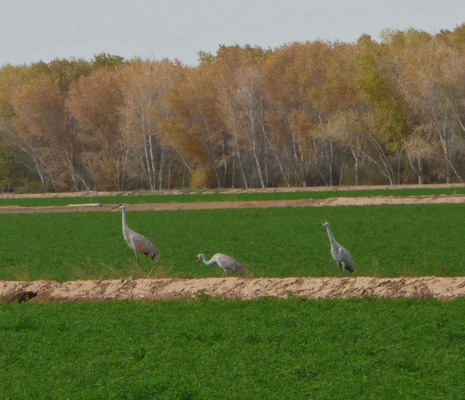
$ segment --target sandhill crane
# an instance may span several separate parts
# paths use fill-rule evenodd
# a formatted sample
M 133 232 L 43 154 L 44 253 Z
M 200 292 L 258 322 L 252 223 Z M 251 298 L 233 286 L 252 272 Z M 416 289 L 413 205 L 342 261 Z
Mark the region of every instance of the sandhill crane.
M 134 252 L 136 256 L 137 264 L 137 277 L 139 280 L 140 274 L 140 266 L 138 253 L 140 252 L 145 254 L 145 256 L 150 255 L 152 260 L 158 256 L 158 252 L 156 247 L 145 237 L 135 232 L 128 227 L 126 220 L 126 206 L 122 204 L 114 208 L 122 209 L 122 219 L 123 235 L 128 245 Z
M 331 254 L 333 258 L 337 263 L 341 270 L 343 276 L 345 276 L 345 268 L 351 273 L 355 272 L 354 271 L 354 263 L 351 255 L 349 251 L 340 245 L 334 238 L 331 232 L 330 225 L 328 221 L 324 221 L 319 225 L 326 227 L 330 242 L 331 246 Z
M 197 254 L 197 259 L 196 266 L 201 259 L 205 265 L 209 265 L 217 264 L 224 272 L 226 277 L 229 273 L 241 275 L 246 275 L 247 272 L 242 265 L 233 258 L 224 254 L 220 253 L 216 253 L 209 261 L 206 261 L 206 257 L 203 253 Z

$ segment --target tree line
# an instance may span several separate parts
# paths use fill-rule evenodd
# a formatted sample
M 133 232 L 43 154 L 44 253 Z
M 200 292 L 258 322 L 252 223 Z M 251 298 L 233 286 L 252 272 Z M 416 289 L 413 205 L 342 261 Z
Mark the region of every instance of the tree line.
M 462 182 L 465 178 L 465 30 L 464 24 L 451 31 L 445 30 L 433 35 L 417 30 L 383 31 L 378 42 L 363 34 L 355 43 L 323 42 L 289 43 L 274 49 L 245 46 L 220 46 L 216 54 L 199 53 L 199 65 L 190 68 L 176 60 L 129 60 L 102 52 L 89 61 L 81 59 L 61 59 L 18 66 L 5 65 L 0 70 L 0 190 L 39 190 L 56 191 L 203 188 L 298 186 Z

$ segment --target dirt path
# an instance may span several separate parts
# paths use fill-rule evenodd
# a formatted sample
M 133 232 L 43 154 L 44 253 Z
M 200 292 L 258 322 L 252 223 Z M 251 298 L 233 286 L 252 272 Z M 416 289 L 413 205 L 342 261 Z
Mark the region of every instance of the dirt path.
M 273 200 L 267 201 L 231 201 L 209 202 L 181 203 L 161 203 L 139 204 L 127 204 L 128 210 L 146 211 L 187 210 L 244 208 L 298 207 L 346 206 L 387 205 L 431 204 L 449 203 L 450 204 L 465 204 L 465 195 L 434 195 L 432 196 L 411 196 L 407 197 L 393 196 L 363 197 L 339 197 L 324 199 Z M 64 206 L 27 207 L 13 206 L 0 207 L 0 214 L 33 213 L 58 213 L 81 212 L 95 212 L 112 211 L 113 205 L 91 204 L 84 205 L 76 204 Z
M 272 296 L 282 298 L 293 296 L 315 299 L 328 298 L 344 298 L 368 296 L 374 297 L 393 298 L 415 297 L 420 299 L 435 298 L 448 301 L 465 294 L 465 277 L 445 278 L 441 277 L 387 278 L 359 277 L 355 278 L 262 278 L 258 279 L 236 278 L 178 279 L 157 279 L 90 281 L 72 281 L 61 283 L 50 281 L 25 282 L 21 281 L 0 281 L 0 302 L 23 301 L 28 292 L 32 302 L 89 301 L 125 300 L 142 301 L 149 301 L 157 299 L 170 300 L 186 297 L 193 298 L 203 295 L 246 300 L 255 299 L 262 296 Z
M 452 184 L 426 184 L 420 185 L 416 184 L 398 185 L 375 185 L 353 186 L 334 186 L 290 187 L 269 188 L 233 189 L 222 189 L 219 191 L 215 189 L 209 190 L 168 190 L 146 191 L 142 190 L 136 191 L 123 191 L 119 192 L 97 191 L 72 192 L 54 193 L 26 193 L 22 194 L 14 193 L 0 193 L 0 198 L 8 199 L 21 198 L 95 198 L 108 196 L 151 195 L 174 195 L 197 194 L 212 194 L 216 193 L 229 194 L 256 193 L 314 192 L 362 191 L 385 190 L 390 190 L 395 191 L 401 189 L 445 189 L 464 188 L 465 184 L 454 183 Z

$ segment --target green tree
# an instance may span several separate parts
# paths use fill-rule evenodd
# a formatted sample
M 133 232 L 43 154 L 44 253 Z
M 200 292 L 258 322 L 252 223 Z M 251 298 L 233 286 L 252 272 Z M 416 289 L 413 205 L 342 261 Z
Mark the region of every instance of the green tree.
M 91 60 L 91 64 L 94 71 L 99 69 L 104 68 L 108 69 L 112 71 L 115 71 L 120 68 L 127 65 L 128 63 L 122 56 L 112 55 L 104 52 L 94 55 L 93 59 Z
M 17 189 L 24 183 L 26 179 L 25 160 L 21 156 L 19 152 L 16 152 L 4 145 L 0 145 L 0 190 L 8 192 Z
M 63 91 L 67 91 L 72 83 L 76 81 L 83 76 L 89 76 L 92 72 L 92 65 L 88 62 L 82 59 L 72 59 L 69 60 L 65 59 L 53 59 L 48 65 L 48 74 L 54 83 L 58 85 L 59 89 Z
M 400 177 L 398 173 L 401 160 L 402 146 L 403 139 L 408 136 L 408 126 L 405 115 L 405 107 L 397 85 L 398 73 L 398 63 L 387 43 L 378 44 L 369 38 L 363 35 L 358 42 L 359 51 L 353 64 L 354 82 L 360 102 L 365 104 L 363 111 L 365 123 L 373 147 L 378 159 L 372 158 L 378 166 L 391 185 L 400 184 Z

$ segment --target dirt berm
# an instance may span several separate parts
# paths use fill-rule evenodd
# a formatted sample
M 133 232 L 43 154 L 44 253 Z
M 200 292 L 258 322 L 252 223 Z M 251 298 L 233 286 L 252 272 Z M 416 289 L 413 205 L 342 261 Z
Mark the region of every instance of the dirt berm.
M 303 297 L 312 299 L 361 297 L 365 296 L 397 299 L 407 297 L 414 297 L 422 299 L 435 298 L 442 300 L 450 300 L 465 295 L 465 277 L 416 277 L 384 278 L 363 277 L 345 278 L 260 278 L 256 279 L 240 278 L 173 279 L 156 279 L 88 281 L 72 281 L 61 283 L 50 281 L 0 281 L 0 301 L 5 302 L 28 300 L 32 302 L 91 301 L 128 300 L 147 302 L 156 299 L 171 300 L 185 297 L 192 298 L 206 296 L 248 300 L 264 296 L 272 296 L 282 298 L 293 296 Z

